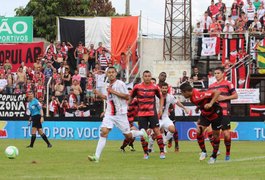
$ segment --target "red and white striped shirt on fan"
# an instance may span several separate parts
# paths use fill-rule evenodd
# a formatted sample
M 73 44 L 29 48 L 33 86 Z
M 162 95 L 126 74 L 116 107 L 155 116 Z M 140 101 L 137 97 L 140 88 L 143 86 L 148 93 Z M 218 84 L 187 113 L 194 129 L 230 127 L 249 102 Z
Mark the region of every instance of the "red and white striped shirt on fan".
M 137 84 L 133 89 L 131 93 L 131 96 L 132 98 L 137 97 L 138 103 L 138 116 L 141 117 L 148 116 L 152 116 L 157 115 L 156 108 L 156 103 L 155 96 L 156 96 L 160 99 L 162 96 L 159 87 L 151 83 L 152 84 L 147 85 L 143 83 L 139 83 L 141 84 Z
M 109 93 L 107 93 L 107 104 L 106 113 L 104 114 L 113 116 L 116 115 L 127 114 L 128 105 L 126 100 L 121 98 L 116 95 Z M 125 94 L 129 94 L 129 93 L 126 86 L 124 82 L 119 80 L 116 80 L 114 83 L 109 85 L 113 90 L 118 92 L 121 93 Z

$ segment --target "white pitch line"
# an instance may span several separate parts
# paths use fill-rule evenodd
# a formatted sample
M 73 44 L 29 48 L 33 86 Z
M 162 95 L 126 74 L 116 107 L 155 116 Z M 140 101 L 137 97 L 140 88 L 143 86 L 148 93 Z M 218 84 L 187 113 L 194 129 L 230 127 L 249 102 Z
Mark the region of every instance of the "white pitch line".
M 228 161 L 222 160 L 217 160 L 216 163 L 223 163 L 238 162 L 248 161 L 260 159 L 265 159 L 265 156 L 259 156 L 257 157 L 252 157 L 237 159 L 233 159 Z

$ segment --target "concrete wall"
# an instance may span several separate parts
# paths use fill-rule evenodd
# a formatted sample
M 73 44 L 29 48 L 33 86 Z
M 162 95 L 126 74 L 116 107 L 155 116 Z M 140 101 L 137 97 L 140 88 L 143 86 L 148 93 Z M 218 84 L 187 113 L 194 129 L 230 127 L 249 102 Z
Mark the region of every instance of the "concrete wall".
M 152 39 L 144 38 L 142 43 L 143 47 L 142 62 L 141 74 L 144 70 L 150 70 L 155 78 L 157 78 L 159 74 L 159 73 L 163 71 L 167 73 L 167 82 L 171 85 L 176 87 L 179 80 L 179 79 L 182 75 L 182 71 L 187 71 L 187 75 L 190 75 L 191 67 L 191 61 L 178 60 L 176 61 L 164 61 L 163 58 L 163 39 Z

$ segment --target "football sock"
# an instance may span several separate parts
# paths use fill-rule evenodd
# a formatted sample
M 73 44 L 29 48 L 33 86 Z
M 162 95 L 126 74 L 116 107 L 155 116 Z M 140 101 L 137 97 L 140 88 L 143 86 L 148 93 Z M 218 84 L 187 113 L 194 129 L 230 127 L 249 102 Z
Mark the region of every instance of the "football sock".
M 100 156 L 105 146 L 106 142 L 106 138 L 104 137 L 102 137 L 100 136 L 97 146 L 95 156 L 98 158 L 100 158 Z
M 160 151 L 160 152 L 164 152 L 164 144 L 163 139 L 161 134 L 157 136 L 157 143 L 159 147 Z
M 148 154 L 148 141 L 147 143 L 143 137 L 141 137 L 141 142 L 143 150 L 145 154 Z
M 208 138 L 213 148 L 214 145 L 213 140 L 214 142 L 213 133 L 211 130 L 209 133 L 208 131 Z
M 226 155 L 230 156 L 228 155 L 230 155 L 231 141 L 231 137 L 227 138 L 226 139 L 225 137 L 224 142 L 226 149 Z
M 206 152 L 205 143 L 204 142 L 204 138 L 203 134 L 197 134 L 197 141 L 201 150 L 203 151 L 201 152 Z
M 131 142 L 126 138 L 125 138 L 121 147 L 119 147 L 123 149 Z
M 43 139 L 47 144 L 48 146 L 50 143 L 46 135 L 43 133 L 41 136 Z
M 36 139 L 36 134 L 32 134 L 31 137 L 31 141 L 30 145 L 32 148 Z
M 220 138 L 218 137 L 219 138 L 214 138 L 213 141 L 213 152 L 212 157 L 215 158 L 216 158 L 218 150 L 219 150 Z
M 135 138 L 134 138 L 129 142 L 129 146 L 132 146 L 133 148 L 133 144 L 135 140 Z
M 167 132 L 166 139 L 166 141 L 168 141 L 173 137 L 173 133 L 169 132 Z
M 178 140 L 178 131 L 176 129 L 176 131 L 173 135 L 173 136 L 175 143 L 175 147 L 179 147 Z

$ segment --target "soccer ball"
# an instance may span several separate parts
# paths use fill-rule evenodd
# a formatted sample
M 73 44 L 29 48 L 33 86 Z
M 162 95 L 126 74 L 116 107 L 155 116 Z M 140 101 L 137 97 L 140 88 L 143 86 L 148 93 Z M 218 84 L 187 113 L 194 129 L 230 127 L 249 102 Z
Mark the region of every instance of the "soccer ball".
M 18 151 L 17 147 L 13 146 L 8 146 L 5 150 L 5 154 L 9 159 L 13 159 L 19 155 L 19 151 Z

